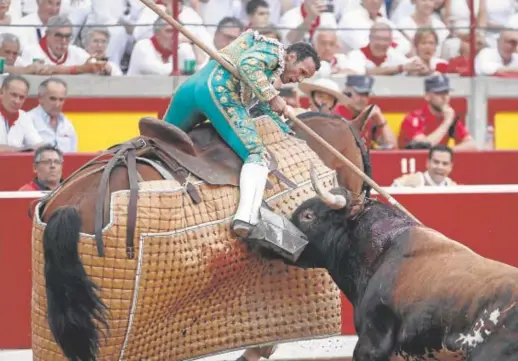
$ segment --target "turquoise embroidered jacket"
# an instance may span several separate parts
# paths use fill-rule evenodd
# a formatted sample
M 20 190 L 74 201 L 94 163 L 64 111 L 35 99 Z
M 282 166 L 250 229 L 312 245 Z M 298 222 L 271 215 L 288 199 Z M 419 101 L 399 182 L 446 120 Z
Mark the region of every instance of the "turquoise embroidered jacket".
M 284 70 L 284 58 L 285 50 L 283 45 L 274 39 L 263 36 L 252 30 L 248 30 L 226 47 L 220 50 L 221 56 L 236 67 L 242 79 L 240 80 L 234 78 L 229 72 L 225 72 L 229 78 L 228 81 L 234 83 L 232 88 L 239 94 L 229 94 L 234 100 L 238 97 L 245 108 L 249 109 L 258 102 L 261 102 L 256 108 L 261 110 L 263 114 L 270 116 L 285 132 L 289 132 L 290 128 L 284 123 L 277 113 L 273 112 L 268 103 L 272 99 L 278 95 L 278 91 L 274 88 L 273 83 L 276 77 L 280 76 Z

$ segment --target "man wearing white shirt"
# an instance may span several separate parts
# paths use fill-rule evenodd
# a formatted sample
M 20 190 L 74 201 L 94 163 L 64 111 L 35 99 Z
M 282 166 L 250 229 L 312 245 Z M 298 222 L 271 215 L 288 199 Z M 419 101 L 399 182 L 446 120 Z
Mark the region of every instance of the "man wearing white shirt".
M 192 7 L 188 6 L 182 2 L 178 2 L 178 8 L 179 12 L 178 21 L 184 25 L 191 32 L 201 41 L 205 44 L 211 46 L 213 43 L 213 36 L 203 24 L 203 20 L 200 16 Z M 151 38 L 154 34 L 153 25 L 147 24 L 154 24 L 159 16 L 151 9 L 145 7 L 141 12 L 139 17 L 135 24 L 135 28 L 133 35 L 136 41 Z M 196 59 L 198 68 L 208 60 L 207 55 L 186 39 L 183 35 L 179 34 L 179 47 L 178 51 L 184 59 Z M 164 0 L 159 6 L 170 13 L 172 13 L 172 0 Z M 182 70 L 184 66 L 183 62 L 179 62 L 179 69 Z
M 36 147 L 42 143 L 42 140 L 32 124 L 31 120 L 21 108 L 26 100 L 30 86 L 28 81 L 20 75 L 8 75 L 3 81 L 0 91 L 0 151 L 15 151 L 21 148 L 26 144 L 30 147 Z
M 123 74 L 119 66 L 115 62 L 109 61 L 106 53 L 108 44 L 110 41 L 110 33 L 106 27 L 85 27 L 81 33 L 81 38 L 84 49 L 88 52 L 91 57 L 97 60 L 106 61 L 106 64 L 101 73 L 102 75 L 121 76 Z
M 339 52 L 338 38 L 336 32 L 337 31 L 323 30 L 318 30 L 314 33 L 313 42 L 314 47 L 321 60 L 321 66 L 319 70 L 316 74 L 320 77 L 328 77 L 334 74 L 338 74 L 351 73 L 348 69 L 348 60 L 347 55 Z
M 301 41 L 310 42 L 316 30 L 320 28 L 327 29 L 335 29 L 337 25 L 334 12 L 330 12 L 326 4 L 323 0 L 305 0 L 301 5 L 291 9 L 284 13 L 280 21 L 281 35 L 285 44 L 292 44 Z
M 384 22 L 377 22 L 372 26 L 369 37 L 370 41 L 367 45 L 359 49 L 351 51 L 348 55 L 348 68 L 358 74 L 381 75 L 396 75 L 412 69 L 416 69 L 422 67 L 421 63 L 417 61 L 412 62 L 405 56 L 396 50 L 391 46 L 392 42 L 392 35 L 393 31 L 389 25 Z
M 50 144 L 56 147 L 63 152 L 77 152 L 78 141 L 76 132 L 70 120 L 66 118 L 62 111 L 67 95 L 67 83 L 61 79 L 51 77 L 41 83 L 38 90 L 39 102 L 38 106 L 27 112 L 27 114 L 31 119 L 36 130 L 44 143 Z
M 127 74 L 128 76 L 143 75 L 170 75 L 173 69 L 172 62 L 172 46 L 173 28 L 162 19 L 158 18 L 155 22 L 154 27 L 154 35 L 149 39 L 143 39 L 138 41 L 135 45 L 132 52 Z M 182 55 L 178 51 L 179 60 L 178 64 L 182 66 Z
M 224 18 L 233 16 L 233 0 L 204 0 L 199 2 L 199 12 L 205 24 L 210 35 L 213 36 L 215 33 L 217 24 Z
M 20 58 L 21 49 L 20 42 L 17 36 L 13 34 L 9 33 L 2 33 L 0 36 L 0 56 L 5 59 L 5 65 L 14 66 L 25 66 L 24 62 Z
M 365 47 L 369 42 L 370 30 L 375 22 L 385 22 L 392 30 L 392 42 L 391 46 L 405 56 L 411 51 L 412 47 L 410 42 L 401 32 L 397 30 L 395 25 L 381 14 L 382 0 L 362 0 L 362 5 L 351 11 L 343 15 L 337 27 L 344 30 L 338 30 L 338 35 L 345 50 L 348 51 L 359 49 Z
M 518 44 L 518 30 L 510 29 L 505 29 L 501 31 L 497 44 L 497 48 L 483 48 L 478 54 L 475 59 L 475 71 L 477 75 L 497 75 L 504 76 L 507 74 L 518 74 L 518 54 L 516 51 Z
M 264 0 L 249 0 L 246 6 L 246 11 L 248 19 L 248 28 L 257 29 L 261 29 L 267 27 L 270 23 L 270 13 L 269 4 Z
M 13 28 L 13 32 L 19 37 L 22 45 L 22 50 L 29 46 L 38 44 L 39 41 L 44 37 L 46 30 L 46 26 L 50 18 L 59 14 L 60 10 L 61 2 L 60 0 L 38 0 L 37 6 L 38 4 L 37 12 L 31 13 L 27 15 L 12 24 L 16 25 L 23 25 L 26 27 L 19 27 Z
M 206 44 L 211 47 L 215 50 L 220 50 L 228 45 L 240 36 L 245 30 L 245 25 L 238 18 L 232 17 L 227 17 L 221 20 L 214 35 L 214 38 L 212 42 Z M 202 69 L 208 63 L 210 59 L 201 49 L 195 48 L 195 52 L 198 58 L 205 59 L 197 65 L 197 70 Z
M 442 45 L 443 43 L 449 35 L 450 31 L 443 22 L 434 15 L 434 0 L 414 0 L 415 8 L 414 13 L 407 17 L 403 18 L 396 24 L 413 43 L 415 35 L 418 29 L 424 27 L 433 29 L 437 35 L 438 41 L 436 51 L 436 56 L 440 56 Z
M 22 55 L 23 61 L 30 64 L 33 59 L 38 59 L 47 65 L 57 65 L 76 66 L 83 65 L 90 57 L 88 53 L 83 49 L 70 44 L 72 33 L 72 25 L 67 17 L 61 15 L 50 18 L 48 22 L 49 27 L 44 37 L 37 43 L 29 46 L 24 49 Z

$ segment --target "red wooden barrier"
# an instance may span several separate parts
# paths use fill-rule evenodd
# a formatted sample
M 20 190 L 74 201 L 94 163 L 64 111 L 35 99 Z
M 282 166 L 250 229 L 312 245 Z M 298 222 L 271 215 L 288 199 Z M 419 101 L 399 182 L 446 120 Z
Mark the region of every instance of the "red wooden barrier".
M 457 152 L 454 159 L 455 163 L 452 175 L 453 179 L 461 184 L 479 185 L 484 184 L 518 184 L 518 151 L 493 151 L 491 152 Z M 400 176 L 405 170 L 409 172 L 425 170 L 426 165 L 427 151 L 373 151 L 370 156 L 373 169 L 373 179 L 382 186 L 389 186 L 395 178 Z M 17 190 L 24 184 L 28 182 L 34 177 L 32 161 L 32 153 L 9 154 L 0 152 L 0 169 L 5 170 L 5 176 L 0 178 L 0 191 L 10 191 Z M 65 154 L 64 173 L 65 177 L 96 155 L 92 153 Z
M 514 237 L 515 231 L 514 227 L 518 190 L 513 193 L 440 194 L 396 195 L 394 196 L 425 224 L 467 245 L 477 252 L 487 257 L 518 266 L 518 260 L 516 256 Z M 0 327 L 0 349 L 25 349 L 30 348 L 31 249 L 31 221 L 26 214 L 31 199 L 8 199 L 0 198 L 0 319 L 2 324 L 10 327 Z M 343 334 L 354 334 L 350 304 L 344 300 L 343 317 Z

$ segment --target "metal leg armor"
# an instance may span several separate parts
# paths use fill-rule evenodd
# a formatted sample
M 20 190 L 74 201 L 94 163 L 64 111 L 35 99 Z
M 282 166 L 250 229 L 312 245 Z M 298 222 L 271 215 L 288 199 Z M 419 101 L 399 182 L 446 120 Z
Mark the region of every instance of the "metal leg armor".
M 249 241 L 255 242 L 260 246 L 270 250 L 293 263 L 298 259 L 308 242 L 306 236 L 286 218 L 273 212 L 268 209 L 260 206 L 263 200 L 264 191 L 269 170 L 266 166 L 253 163 L 245 163 L 242 168 L 240 178 L 240 197 L 238 209 L 235 215 L 232 223 L 232 227 L 235 233 L 240 237 Z

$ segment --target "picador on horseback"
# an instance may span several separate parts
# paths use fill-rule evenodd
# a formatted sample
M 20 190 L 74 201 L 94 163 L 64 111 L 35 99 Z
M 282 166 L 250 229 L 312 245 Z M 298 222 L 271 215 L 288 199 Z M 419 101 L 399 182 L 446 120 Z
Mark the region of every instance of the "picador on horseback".
M 240 197 L 238 209 L 233 219 L 232 228 L 239 237 L 246 238 L 261 219 L 259 214 L 269 170 L 269 157 L 255 125 L 255 119 L 251 117 L 249 112 L 252 107 L 264 115 L 271 117 L 285 133 L 292 133 L 290 127 L 283 122 L 279 115 L 287 115 L 288 107 L 272 84 L 278 76 L 283 83 L 297 83 L 313 76 L 320 67 L 320 60 L 311 45 L 304 43 L 296 43 L 285 49 L 283 45 L 274 39 L 263 36 L 249 29 L 233 42 L 219 52 L 223 58 L 237 68 L 242 80 L 238 79 L 213 59 L 199 72 L 192 76 L 178 88 L 164 117 L 165 121 L 187 131 L 207 117 L 220 135 L 244 162 L 240 176 Z M 279 240 L 266 236 L 272 232 L 265 231 L 258 241 L 264 241 L 264 245 L 282 254 L 290 255 L 293 249 L 288 249 Z M 284 218 L 281 224 L 290 222 Z M 269 222 L 263 225 L 268 228 Z
M 33 294 L 31 301 L 33 358 L 43 361 L 72 360 L 124 360 L 163 359 L 178 361 L 249 347 L 242 357 L 250 361 L 271 356 L 273 345 L 288 341 L 327 337 L 339 334 L 341 325 L 341 303 L 339 291 L 325 270 L 302 270 L 271 259 L 280 257 L 292 265 L 308 244 L 306 238 L 288 219 L 295 208 L 315 193 L 310 184 L 309 163 L 315 164 L 330 185 L 341 184 L 352 191 L 352 206 L 363 199 L 368 189 L 363 179 L 346 167 L 317 139 L 307 135 L 309 128 L 356 167 L 370 175 L 369 156 L 351 122 L 318 112 L 301 113 L 290 129 L 279 116 L 292 114 L 271 83 L 276 79 L 285 82 L 299 82 L 314 75 L 321 63 L 310 45 L 298 43 L 286 49 L 278 42 L 249 31 L 221 51 L 222 57 L 213 52 L 212 61 L 179 88 L 163 120 L 147 117 L 139 120 L 139 136 L 105 150 L 64 180 L 58 189 L 39 201 L 34 213 L 32 270 Z M 258 255 L 249 248 L 270 251 Z

